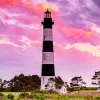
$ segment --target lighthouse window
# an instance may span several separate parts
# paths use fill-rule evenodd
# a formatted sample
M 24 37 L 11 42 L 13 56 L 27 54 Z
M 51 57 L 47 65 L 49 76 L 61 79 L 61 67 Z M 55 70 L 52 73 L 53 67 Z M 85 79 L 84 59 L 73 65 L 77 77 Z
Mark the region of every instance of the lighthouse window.
M 46 17 L 47 19 L 47 15 L 46 13 Z
M 43 54 L 43 59 L 46 60 L 46 56 L 47 55 Z
M 44 35 L 44 39 L 45 41 L 45 37 Z
M 44 76 L 43 78 L 43 85 L 44 83 Z

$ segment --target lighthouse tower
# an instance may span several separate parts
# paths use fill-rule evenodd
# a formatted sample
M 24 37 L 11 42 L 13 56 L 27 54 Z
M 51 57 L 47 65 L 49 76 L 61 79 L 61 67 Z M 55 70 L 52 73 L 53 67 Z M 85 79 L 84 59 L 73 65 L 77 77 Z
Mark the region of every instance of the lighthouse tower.
M 48 11 L 48 9 L 45 13 L 44 11 L 44 21 L 42 22 L 43 28 L 43 42 L 42 57 L 42 65 L 41 80 L 41 90 L 50 89 L 51 88 L 49 85 L 50 88 L 48 88 L 48 80 L 50 78 L 55 77 L 54 61 L 54 57 L 53 42 L 52 27 L 52 26 L 54 23 L 52 20 L 51 16 L 51 12 Z M 52 88 L 54 88 L 54 87 L 53 83 L 52 86 L 51 84 Z

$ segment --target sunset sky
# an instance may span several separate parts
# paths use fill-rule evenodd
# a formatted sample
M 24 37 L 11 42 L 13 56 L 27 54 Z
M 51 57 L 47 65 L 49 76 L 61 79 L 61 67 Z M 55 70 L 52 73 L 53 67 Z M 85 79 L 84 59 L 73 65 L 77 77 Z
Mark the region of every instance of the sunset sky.
M 61 76 L 64 80 L 65 81 L 70 82 L 71 78 L 75 76 L 82 76 L 84 80 L 87 84 L 87 86 L 91 86 L 91 79 L 94 74 L 95 71 L 100 71 L 100 0 L 0 0 L 0 77 L 8 80 L 16 75 L 18 75 L 22 73 L 26 75 L 38 74 L 39 76 L 41 75 L 42 55 L 43 27 L 40 22 L 42 22 L 44 17 L 44 13 L 47 9 L 48 8 L 52 13 L 52 17 L 55 23 L 53 27 L 54 50 L 56 76 Z

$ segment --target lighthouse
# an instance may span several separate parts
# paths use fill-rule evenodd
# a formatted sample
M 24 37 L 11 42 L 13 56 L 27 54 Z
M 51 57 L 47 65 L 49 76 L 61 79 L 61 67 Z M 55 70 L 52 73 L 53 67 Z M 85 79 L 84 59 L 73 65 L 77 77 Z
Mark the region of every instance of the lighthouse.
M 43 28 L 43 41 L 42 56 L 42 64 L 41 79 L 41 90 L 50 89 L 52 85 L 52 88 L 56 88 L 53 86 L 55 85 L 51 83 L 51 85 L 49 84 L 50 85 L 48 89 L 48 79 L 52 78 L 53 77 L 54 79 L 55 75 L 54 60 L 54 53 L 53 44 L 53 40 L 52 27 L 54 23 L 52 20 L 51 16 L 51 12 L 47 10 L 48 11 L 44 12 L 44 21 L 42 22 Z

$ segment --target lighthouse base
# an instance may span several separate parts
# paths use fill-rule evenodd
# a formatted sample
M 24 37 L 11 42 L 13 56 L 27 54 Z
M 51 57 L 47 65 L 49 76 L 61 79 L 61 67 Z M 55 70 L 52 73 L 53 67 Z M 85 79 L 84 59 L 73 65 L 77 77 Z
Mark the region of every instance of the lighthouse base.
M 55 78 L 55 76 L 41 76 L 41 90 L 55 90 L 55 83 L 51 81 L 48 80 L 51 78 Z

